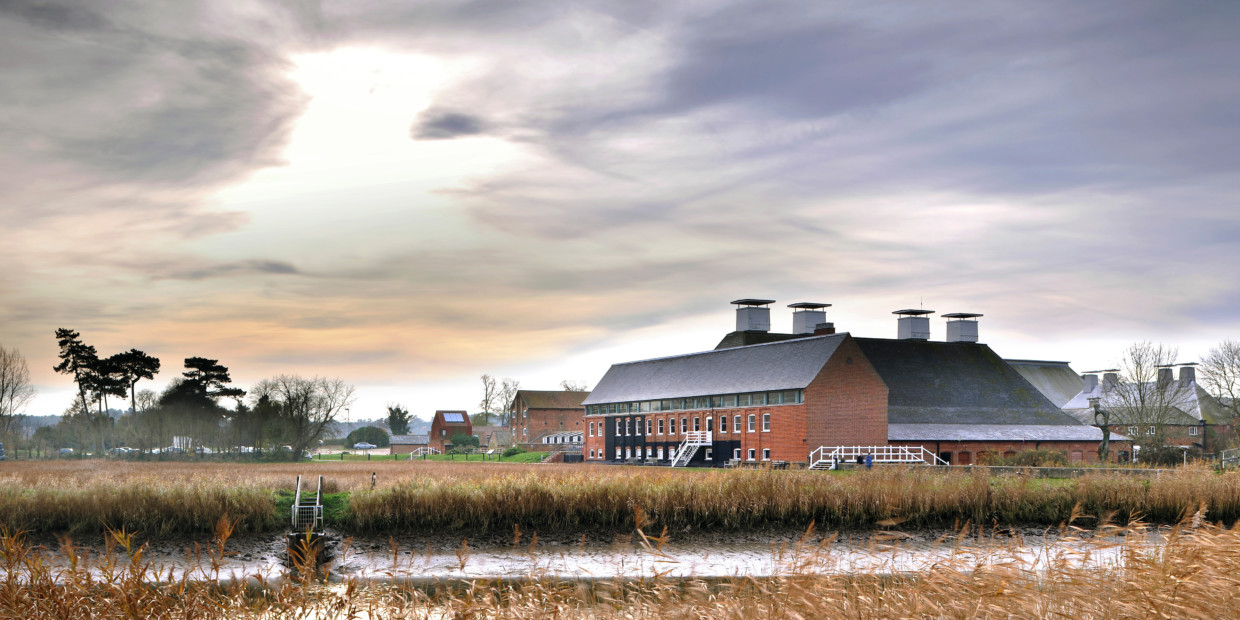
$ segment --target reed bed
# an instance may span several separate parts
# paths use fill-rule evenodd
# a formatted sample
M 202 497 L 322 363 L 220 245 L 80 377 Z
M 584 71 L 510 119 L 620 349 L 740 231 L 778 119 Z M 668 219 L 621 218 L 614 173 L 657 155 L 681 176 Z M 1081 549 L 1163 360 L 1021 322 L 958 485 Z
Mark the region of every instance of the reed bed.
M 667 527 L 674 532 L 745 530 L 760 527 L 801 528 L 811 522 L 828 529 L 865 529 L 902 523 L 902 527 L 950 527 L 957 523 L 1058 525 L 1075 515 L 1124 523 L 1138 519 L 1154 523 L 1172 523 L 1203 506 L 1213 521 L 1229 525 L 1240 518 L 1240 473 L 1219 474 L 1205 468 L 1189 466 L 1174 473 L 1141 478 L 1101 472 L 1070 480 L 1045 480 L 1020 476 L 990 476 L 984 469 L 943 471 L 890 467 L 839 475 L 814 471 L 684 470 L 576 465 L 472 464 L 432 462 L 329 462 L 274 464 L 201 463 L 155 463 L 71 461 L 46 463 L 0 462 L 0 526 L 37 533 L 72 534 L 122 528 L 150 535 L 209 534 L 219 518 L 227 515 L 241 532 L 265 532 L 280 527 L 296 476 L 324 476 L 326 491 L 335 494 L 328 524 L 349 533 L 507 533 L 515 526 L 544 534 L 631 530 L 635 513 L 653 527 Z
M 1201 515 L 1155 539 L 1139 527 L 1079 540 L 1069 538 L 1035 556 L 998 549 L 984 559 L 947 559 L 928 571 L 911 574 L 816 574 L 811 571 L 818 550 L 810 543 L 774 578 L 668 579 L 653 575 L 643 579 L 608 581 L 552 580 L 533 574 L 520 581 L 440 582 L 427 585 L 326 583 L 310 570 L 298 569 L 279 581 L 220 576 L 219 561 L 227 552 L 228 523 L 218 528 L 216 542 L 204 552 L 195 578 L 174 578 L 143 558 L 144 549 L 123 533 L 113 533 L 114 542 L 102 557 L 84 557 L 71 547 L 55 553 L 31 547 L 20 536 L 0 535 L 0 617 L 43 619 L 166 617 L 221 618 L 545 618 L 748 618 L 1069 617 L 1082 619 L 1191 617 L 1223 618 L 1240 616 L 1240 531 L 1201 524 Z M 650 541 L 646 552 L 660 555 L 660 541 Z M 1111 561 L 1089 562 L 1089 554 L 1107 555 Z
M 631 526 L 635 511 L 651 526 L 682 530 L 726 531 L 765 527 L 802 527 L 813 522 L 824 528 L 864 529 L 899 523 L 906 527 L 944 527 L 963 522 L 1056 525 L 1082 514 L 1124 523 L 1137 519 L 1170 524 L 1204 506 L 1214 520 L 1229 524 L 1240 518 L 1240 473 L 1218 474 L 1203 468 L 1188 468 L 1172 474 L 1146 479 L 1110 473 L 1091 474 L 1079 479 L 1052 481 L 1016 476 L 992 477 L 983 470 L 943 472 L 926 469 L 883 468 L 842 476 L 809 471 L 751 471 L 608 468 L 571 468 L 494 474 L 484 477 L 442 471 L 351 493 L 345 528 L 356 531 L 508 531 L 515 525 L 527 530 L 557 531 L 620 530 Z

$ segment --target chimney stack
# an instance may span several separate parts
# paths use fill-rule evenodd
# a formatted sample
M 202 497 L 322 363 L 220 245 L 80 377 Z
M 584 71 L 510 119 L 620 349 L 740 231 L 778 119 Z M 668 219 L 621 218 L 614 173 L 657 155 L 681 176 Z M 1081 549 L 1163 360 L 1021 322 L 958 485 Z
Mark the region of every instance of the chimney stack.
M 983 316 L 982 314 L 970 313 L 949 313 L 941 316 L 948 319 L 946 326 L 946 342 L 967 342 L 974 343 L 978 342 L 978 323 L 976 319 Z
M 1159 367 L 1158 372 L 1157 385 L 1159 389 L 1164 389 L 1170 386 L 1174 379 L 1174 371 L 1172 367 Z
M 821 323 L 815 326 L 813 333 L 815 335 L 830 335 L 836 333 L 834 323 L 829 322 L 825 323 Z
M 1195 363 L 1188 363 L 1180 365 L 1179 380 L 1181 387 L 1187 387 L 1195 382 Z
M 930 336 L 929 314 L 933 314 L 934 310 L 914 309 L 895 310 L 893 314 L 899 315 L 898 324 L 898 339 L 905 340 L 928 340 Z
M 1083 375 L 1082 376 L 1083 386 L 1082 391 L 1085 393 L 1092 393 L 1098 388 L 1098 375 L 1095 373 L 1088 373 Z
M 1118 384 L 1118 376 L 1117 371 L 1108 371 L 1103 376 L 1102 386 L 1103 392 L 1108 392 L 1114 390 Z
M 831 304 L 804 302 L 789 304 L 788 308 L 794 308 L 793 317 L 793 334 L 814 334 L 819 324 L 825 323 L 825 308 L 831 307 Z
M 747 331 L 770 332 L 770 310 L 767 306 L 775 301 L 762 299 L 741 299 L 730 302 L 736 306 L 736 331 Z

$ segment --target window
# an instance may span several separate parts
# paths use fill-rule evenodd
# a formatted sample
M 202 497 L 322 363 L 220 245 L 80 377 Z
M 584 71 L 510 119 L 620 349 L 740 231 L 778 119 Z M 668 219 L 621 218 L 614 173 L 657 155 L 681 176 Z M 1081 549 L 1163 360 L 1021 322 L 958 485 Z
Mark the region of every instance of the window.
M 742 433 L 741 419 L 741 415 L 735 415 L 733 419 L 733 427 L 736 433 Z
M 625 418 L 625 435 L 628 436 L 632 435 L 632 418 Z
M 660 446 L 657 450 L 657 456 L 658 460 L 664 460 L 664 448 Z
M 646 457 L 649 458 L 653 456 L 653 447 L 648 446 L 646 449 Z
M 715 396 L 710 398 L 710 408 L 719 408 L 723 406 L 723 397 L 719 396 Z
M 665 423 L 664 419 L 661 418 L 657 420 L 657 434 L 660 435 L 664 434 Z
M 441 437 L 446 437 L 446 429 L 441 429 Z
M 589 453 L 590 454 L 590 458 L 593 459 L 595 458 L 595 450 L 593 449 L 591 449 Z
M 766 397 L 766 393 L 756 393 L 750 395 L 750 405 L 754 406 L 763 405 L 767 404 Z
M 752 448 L 748 449 L 747 456 L 748 456 L 747 460 L 751 461 L 755 461 L 755 456 L 756 450 Z
M 709 461 L 713 461 L 713 449 L 711 448 L 707 448 L 705 452 L 705 460 Z
M 725 416 L 721 416 L 720 421 L 720 433 L 724 434 L 728 434 L 728 418 L 725 414 Z
M 1147 427 L 1146 432 L 1147 435 L 1154 435 L 1155 433 L 1155 425 L 1151 425 Z
M 647 435 L 651 435 L 651 425 L 652 423 L 650 419 L 646 419 L 645 424 L 645 431 Z
M 643 421 L 637 418 L 635 426 L 635 433 L 638 437 L 642 435 L 643 427 Z
M 615 433 L 617 437 L 622 435 L 622 424 L 618 417 L 615 421 Z
M 705 430 L 709 433 L 713 433 L 713 417 L 707 417 L 706 420 Z
M 756 425 L 756 416 L 753 414 L 749 414 L 747 421 L 748 422 L 747 431 L 751 433 L 755 431 Z
M 632 458 L 632 452 L 631 447 L 626 447 L 625 450 L 625 456 L 626 460 Z
M 741 450 L 740 448 L 736 448 L 733 452 L 733 459 L 736 460 L 740 460 L 741 458 Z
M 1198 434 L 1198 427 L 1196 426 L 1191 426 L 1189 429 L 1189 435 L 1192 436 L 1197 436 Z
M 639 407 L 640 412 L 651 412 L 651 401 L 644 401 L 640 403 L 640 409 Z
M 693 419 L 693 429 L 695 432 L 701 430 L 700 422 L 700 418 L 695 416 Z
M 798 397 L 798 390 L 792 390 L 790 391 L 785 391 L 781 392 L 781 404 L 791 404 L 799 402 Z
M 593 436 L 595 432 L 595 424 L 594 422 L 590 422 L 589 427 L 590 431 L 590 435 Z
M 688 423 L 688 417 L 681 417 L 681 432 L 683 433 L 687 432 L 689 428 Z
M 770 453 L 770 449 L 763 449 L 762 454 L 762 459 L 763 461 L 767 461 L 771 460 Z
M 620 460 L 622 457 L 621 447 L 616 447 L 616 457 L 615 455 L 616 460 Z
M 763 432 L 769 432 L 771 429 L 771 422 L 770 413 L 764 413 L 762 417 L 762 428 Z

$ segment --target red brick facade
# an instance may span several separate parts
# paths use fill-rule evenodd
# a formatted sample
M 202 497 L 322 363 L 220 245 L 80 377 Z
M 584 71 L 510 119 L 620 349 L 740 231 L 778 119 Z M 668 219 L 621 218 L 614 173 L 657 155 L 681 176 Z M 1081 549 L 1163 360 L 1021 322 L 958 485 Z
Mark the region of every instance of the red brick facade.
M 468 413 L 464 411 L 451 411 L 437 410 L 434 415 L 431 426 L 430 439 L 430 446 L 442 452 L 447 449 L 446 445 L 450 443 L 452 437 L 457 434 L 472 435 L 472 425 Z M 452 417 L 458 416 L 464 422 L 450 422 L 445 419 L 445 415 Z
M 585 410 L 580 404 L 590 392 L 550 391 L 536 391 L 520 390 L 509 405 L 510 428 L 514 444 L 534 443 L 544 434 L 565 431 L 582 431 L 585 427 L 583 420 Z
M 888 438 L 887 417 L 888 388 L 851 338 L 847 338 L 839 346 L 835 353 L 806 390 L 805 400 L 809 410 L 804 445 L 809 451 L 821 446 L 869 446 L 886 445 Z M 795 461 L 800 462 L 807 459 L 807 454 Z
M 1067 457 L 1069 464 L 1098 464 L 1098 441 L 1019 441 L 997 442 L 955 441 L 891 441 L 890 445 L 905 446 L 920 446 L 939 456 L 952 465 L 987 464 L 988 456 L 1001 457 L 1010 457 L 1027 450 L 1052 450 L 1061 452 Z M 1111 441 L 1109 451 L 1109 462 L 1117 462 L 1121 452 L 1131 454 L 1131 442 L 1123 441 Z

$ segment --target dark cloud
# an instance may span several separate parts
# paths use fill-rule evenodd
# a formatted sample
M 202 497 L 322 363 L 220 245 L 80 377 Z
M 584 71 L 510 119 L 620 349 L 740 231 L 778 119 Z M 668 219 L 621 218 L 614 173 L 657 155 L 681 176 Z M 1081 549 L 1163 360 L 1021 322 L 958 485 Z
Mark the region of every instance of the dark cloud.
M 154 277 L 157 279 L 202 280 L 212 278 L 245 274 L 297 275 L 302 273 L 293 265 L 284 261 L 257 259 L 224 263 L 220 263 L 189 267 L 185 266 L 177 266 Z
M 465 113 L 443 110 L 430 110 L 421 114 L 411 131 L 413 139 L 426 140 L 449 139 L 458 137 L 474 135 L 482 133 L 485 128 L 485 123 L 480 119 Z

